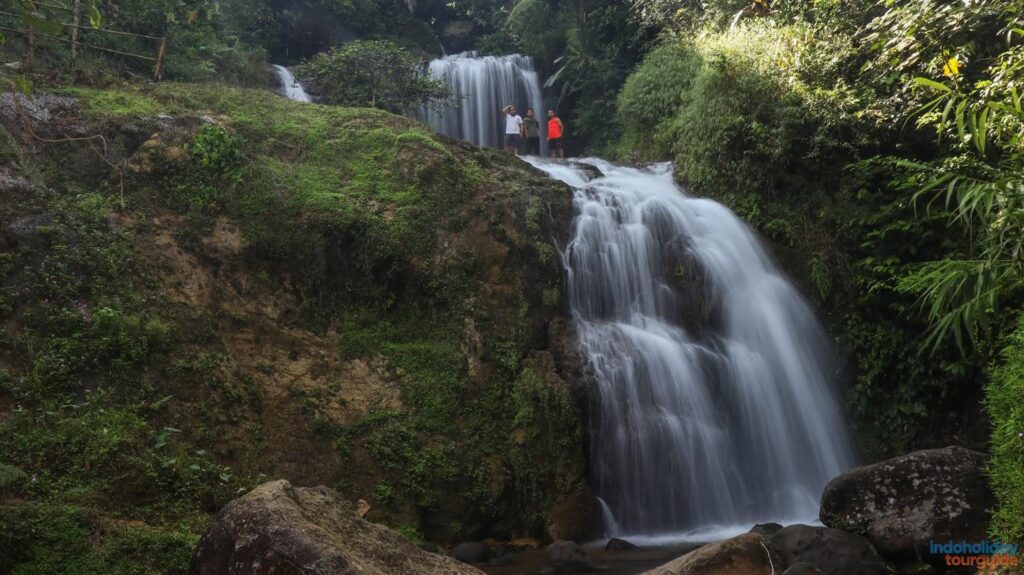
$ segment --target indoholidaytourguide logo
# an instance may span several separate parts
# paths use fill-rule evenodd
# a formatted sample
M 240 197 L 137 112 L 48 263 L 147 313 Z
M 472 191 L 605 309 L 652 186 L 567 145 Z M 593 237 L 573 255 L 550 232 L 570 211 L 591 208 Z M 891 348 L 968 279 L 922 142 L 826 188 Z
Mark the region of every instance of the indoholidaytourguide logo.
M 929 541 L 929 553 L 935 556 L 941 556 L 945 565 L 952 567 L 975 567 L 979 568 L 1002 567 L 1012 567 L 1019 566 L 1018 545 L 1005 543 L 998 541 L 983 540 L 978 542 L 959 541 L 937 542 Z

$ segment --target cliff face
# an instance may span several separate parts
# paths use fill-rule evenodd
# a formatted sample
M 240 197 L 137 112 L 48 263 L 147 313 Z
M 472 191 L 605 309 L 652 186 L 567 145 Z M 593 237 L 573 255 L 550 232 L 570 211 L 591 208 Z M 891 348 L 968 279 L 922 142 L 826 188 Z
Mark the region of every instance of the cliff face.
M 296 104 L 262 92 L 164 85 L 143 91 L 79 92 L 0 101 L 3 134 L 0 180 L 0 460 L 12 477 L 3 481 L 1 556 L 39 565 L 73 554 L 110 573 L 119 561 L 183 561 L 210 514 L 240 490 L 272 477 L 300 485 L 328 485 L 370 504 L 368 519 L 385 522 L 415 538 L 449 541 L 485 535 L 542 535 L 555 508 L 585 491 L 579 411 L 567 381 L 577 379 L 564 314 L 562 271 L 556 248 L 566 240 L 572 216 L 571 193 L 512 158 L 436 137 L 415 122 L 380 112 Z M 94 536 L 72 543 L 68 532 Z M 113 552 L 111 545 L 132 547 L 132 553 Z

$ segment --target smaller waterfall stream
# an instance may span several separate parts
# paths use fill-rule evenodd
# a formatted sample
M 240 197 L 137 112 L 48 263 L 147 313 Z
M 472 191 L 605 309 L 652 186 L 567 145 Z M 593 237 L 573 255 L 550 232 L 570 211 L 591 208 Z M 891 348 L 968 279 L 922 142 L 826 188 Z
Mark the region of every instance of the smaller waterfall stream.
M 312 98 L 305 91 L 295 78 L 291 71 L 287 67 L 280 65 L 273 65 L 282 87 L 282 93 L 289 99 L 302 102 L 312 102 Z
M 440 112 L 430 109 L 424 110 L 424 119 L 440 133 L 465 140 L 479 146 L 502 147 L 504 119 L 501 110 L 508 104 L 516 105 L 520 115 L 525 116 L 527 107 L 532 107 L 542 126 L 546 124 L 540 79 L 530 58 L 522 55 L 488 56 L 479 57 L 473 52 L 447 56 L 430 62 L 426 70 L 431 76 L 448 84 L 458 99 L 456 105 Z M 541 137 L 541 155 L 546 154 L 546 140 Z

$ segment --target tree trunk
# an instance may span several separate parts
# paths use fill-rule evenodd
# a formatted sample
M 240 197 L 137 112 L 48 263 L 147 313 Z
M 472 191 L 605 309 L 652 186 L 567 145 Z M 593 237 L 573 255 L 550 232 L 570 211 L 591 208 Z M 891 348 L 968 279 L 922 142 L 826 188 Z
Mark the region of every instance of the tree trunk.
M 80 0 L 74 0 L 73 9 L 73 25 L 71 29 L 71 44 L 70 61 L 72 69 L 74 69 L 76 65 L 78 49 L 77 48 L 80 20 Z
M 28 31 L 28 48 L 26 58 L 26 72 L 33 72 L 34 62 L 34 55 L 35 39 L 34 28 L 30 25 L 27 27 Z

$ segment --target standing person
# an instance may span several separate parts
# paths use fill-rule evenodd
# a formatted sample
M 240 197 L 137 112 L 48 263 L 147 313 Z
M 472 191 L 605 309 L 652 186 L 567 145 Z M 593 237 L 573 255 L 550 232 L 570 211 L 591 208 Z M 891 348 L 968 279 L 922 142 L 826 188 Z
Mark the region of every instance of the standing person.
M 504 148 L 507 153 L 518 155 L 522 130 L 523 120 L 516 112 L 516 108 L 512 105 L 508 105 L 503 110 L 505 114 L 505 129 Z
M 551 157 L 558 157 L 564 159 L 565 155 L 563 141 L 564 125 L 553 109 L 549 109 L 547 113 L 548 115 L 548 126 L 547 135 L 549 148 Z
M 527 108 L 526 116 L 523 122 L 524 133 L 526 140 L 526 154 L 540 155 L 540 124 L 534 113 L 533 108 Z

